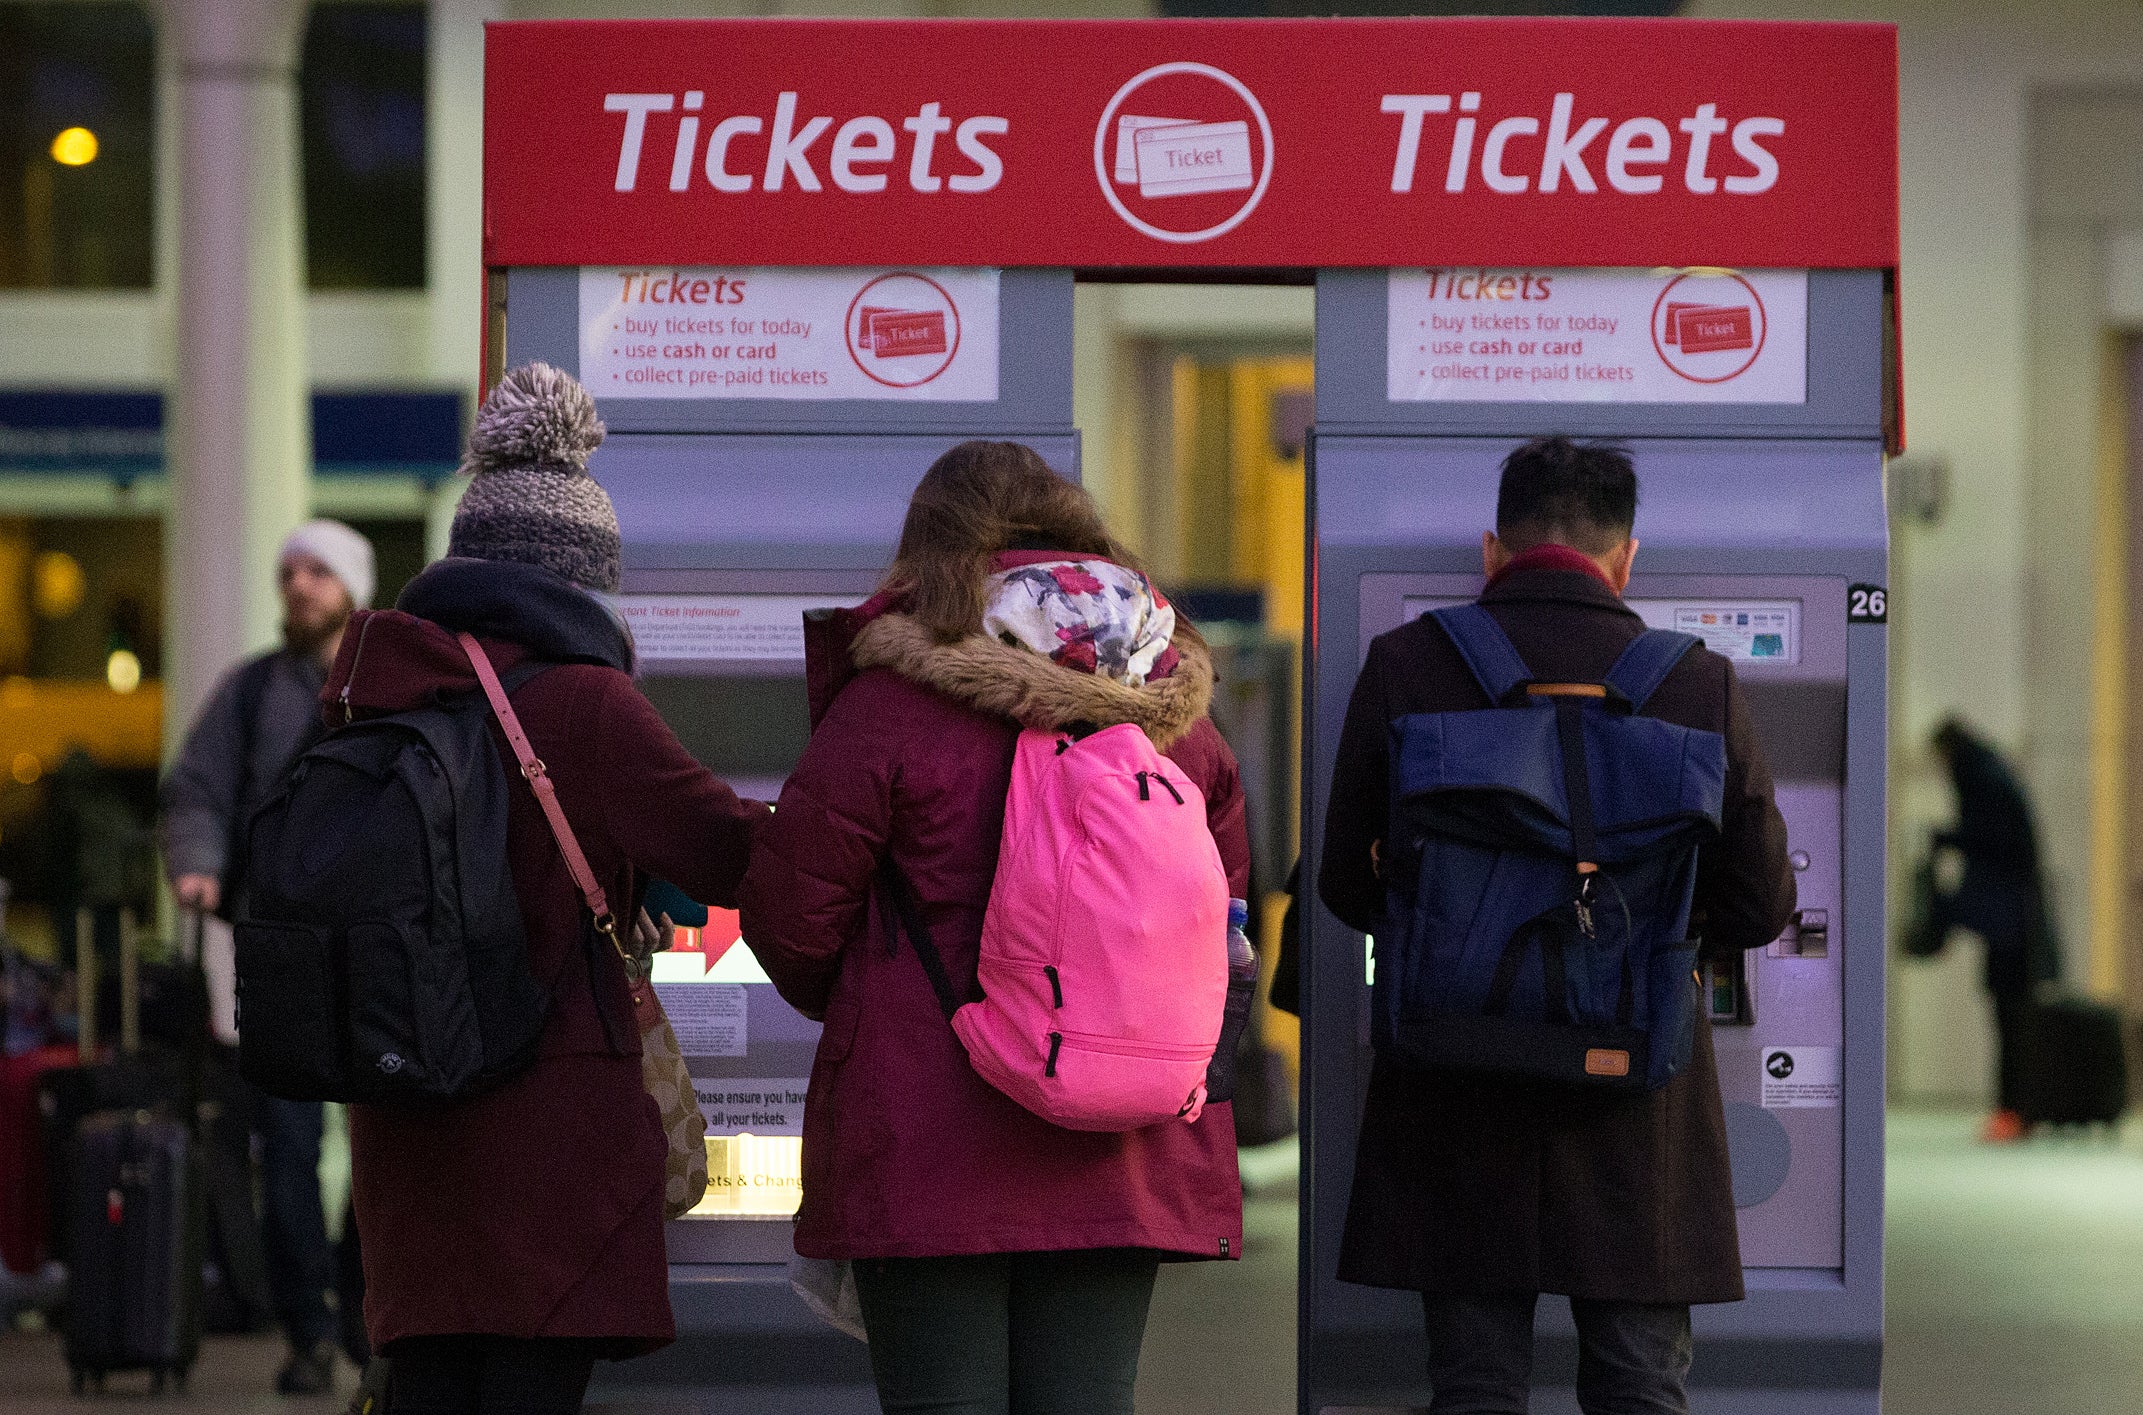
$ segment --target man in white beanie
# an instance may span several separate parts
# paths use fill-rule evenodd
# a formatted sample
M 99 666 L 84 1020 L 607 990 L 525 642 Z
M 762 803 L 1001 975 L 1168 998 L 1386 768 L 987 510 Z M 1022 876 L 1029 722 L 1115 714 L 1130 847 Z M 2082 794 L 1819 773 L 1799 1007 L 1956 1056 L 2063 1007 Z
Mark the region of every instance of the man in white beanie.
M 352 612 L 371 603 L 375 587 L 374 549 L 363 535 L 341 522 L 319 518 L 293 529 L 278 552 L 278 583 L 283 612 L 283 646 L 235 666 L 222 678 L 200 711 L 163 786 L 163 848 L 172 886 L 181 906 L 206 916 L 204 941 L 219 1041 L 234 1043 L 228 920 L 235 915 L 244 890 L 244 826 L 296 757 L 322 735 L 319 696 Z M 255 1123 L 262 1142 L 262 1231 L 273 1302 L 292 1351 L 276 1382 L 281 1394 L 317 1394 L 331 1389 L 338 1323 L 325 1294 L 336 1285 L 336 1262 L 326 1231 L 318 1173 L 324 1122 L 322 1105 L 261 1097 Z

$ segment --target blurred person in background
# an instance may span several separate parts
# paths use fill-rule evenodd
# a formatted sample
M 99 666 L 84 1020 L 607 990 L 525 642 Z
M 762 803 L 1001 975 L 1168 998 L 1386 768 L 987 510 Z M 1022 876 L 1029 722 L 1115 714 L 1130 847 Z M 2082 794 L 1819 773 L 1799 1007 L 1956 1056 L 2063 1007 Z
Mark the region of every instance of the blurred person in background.
M 203 917 L 203 955 L 211 980 L 214 1030 L 226 1047 L 236 1042 L 230 926 L 245 889 L 244 826 L 298 756 L 324 733 L 318 699 L 352 613 L 370 604 L 375 589 L 374 548 L 362 534 L 335 520 L 318 519 L 293 529 L 278 552 L 278 584 L 283 614 L 281 647 L 234 666 L 218 683 L 189 730 L 163 790 L 163 842 L 167 871 L 180 906 Z M 323 1104 L 256 1097 L 255 1126 L 261 1147 L 264 1242 L 276 1312 L 291 1349 L 275 1385 L 285 1395 L 329 1391 L 339 1323 L 325 1296 L 337 1283 L 337 1262 L 327 1234 L 319 1175 L 324 1123 Z
M 2021 1104 L 2030 1010 L 2040 985 L 2058 979 L 2060 966 L 2034 817 L 2026 792 L 2014 769 L 1987 740 L 1955 716 L 1943 720 L 1931 742 L 1949 777 L 1956 797 L 1956 823 L 1934 834 L 1934 852 L 1955 851 L 1963 867 L 1954 889 L 1931 885 L 1922 953 L 1937 951 L 1954 928 L 1978 934 L 1985 946 L 1983 982 L 1992 1000 L 1997 1037 L 1996 1108 L 1981 1136 L 1992 1144 L 2022 1140 L 2028 1131 Z

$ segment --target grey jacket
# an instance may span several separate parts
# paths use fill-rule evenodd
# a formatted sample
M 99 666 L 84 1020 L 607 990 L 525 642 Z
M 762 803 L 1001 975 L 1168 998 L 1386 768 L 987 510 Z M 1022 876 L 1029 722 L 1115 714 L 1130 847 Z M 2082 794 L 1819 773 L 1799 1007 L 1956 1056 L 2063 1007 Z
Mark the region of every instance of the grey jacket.
M 197 873 L 223 877 L 228 869 L 233 830 L 261 804 L 309 736 L 320 711 L 318 698 L 327 674 L 315 656 L 281 649 L 234 666 L 217 684 L 188 733 L 162 789 L 163 841 L 167 872 L 173 877 Z M 267 663 L 253 723 L 242 723 L 244 684 L 250 666 Z

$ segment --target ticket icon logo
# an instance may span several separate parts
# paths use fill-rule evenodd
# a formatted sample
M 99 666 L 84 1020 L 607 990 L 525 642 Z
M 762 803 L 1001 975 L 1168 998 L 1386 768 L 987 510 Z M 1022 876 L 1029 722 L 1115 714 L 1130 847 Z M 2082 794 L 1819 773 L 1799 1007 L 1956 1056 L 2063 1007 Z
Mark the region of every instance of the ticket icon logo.
M 860 311 L 859 345 L 875 358 L 896 358 L 946 354 L 950 348 L 945 310 L 912 310 L 865 306 Z
M 1137 185 L 1141 197 L 1149 199 L 1251 189 L 1256 181 L 1248 122 L 1243 120 L 1205 123 L 1124 115 L 1119 118 L 1115 178 L 1120 185 Z
M 1670 278 L 1654 303 L 1651 325 L 1653 346 L 1665 366 L 1681 378 L 1700 384 L 1726 384 L 1753 368 L 1764 353 L 1769 321 L 1762 298 L 1748 279 L 1725 271 L 1689 271 Z
M 1663 337 L 1667 343 L 1676 345 L 1686 354 L 1751 349 L 1755 347 L 1753 312 L 1749 306 L 1716 306 L 1670 302 L 1666 330 Z
M 1147 68 L 1120 87 L 1100 115 L 1094 142 L 1095 173 L 1106 202 L 1130 227 L 1158 240 L 1181 244 L 1211 240 L 1238 227 L 1258 205 L 1271 179 L 1275 156 L 1272 123 L 1253 92 L 1234 76 L 1205 63 L 1173 62 Z
M 847 351 L 856 368 L 875 383 L 893 388 L 916 388 L 931 382 L 951 368 L 961 349 L 961 314 L 951 294 L 941 283 L 918 271 L 899 271 L 878 276 L 864 284 L 850 303 L 845 323 Z

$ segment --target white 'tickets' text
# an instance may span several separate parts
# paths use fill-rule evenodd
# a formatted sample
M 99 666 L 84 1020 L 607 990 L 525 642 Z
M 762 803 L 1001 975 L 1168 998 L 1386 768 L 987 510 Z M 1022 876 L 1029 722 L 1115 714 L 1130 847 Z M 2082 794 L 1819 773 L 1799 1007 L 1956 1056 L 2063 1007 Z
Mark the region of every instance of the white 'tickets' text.
M 780 92 L 770 120 L 757 114 L 729 115 L 713 123 L 702 148 L 700 137 L 705 91 L 691 90 L 680 96 L 670 93 L 607 93 L 604 111 L 624 114 L 615 181 L 617 192 L 637 189 L 652 115 L 681 111 L 672 135 L 667 189 L 679 193 L 691 189 L 696 168 L 715 190 L 726 193 L 785 190 L 791 180 L 803 192 L 824 190 L 812 151 L 835 125 L 833 116 L 800 117 L 797 91 Z M 927 102 L 898 124 L 908 136 L 907 183 L 916 192 L 982 193 L 994 189 L 1005 175 L 1002 158 L 984 139 L 1009 133 L 1008 118 L 978 115 L 957 121 L 943 115 L 939 102 Z M 889 187 L 887 167 L 899 159 L 900 140 L 891 121 L 865 114 L 842 122 L 819 156 L 835 187 L 850 193 L 876 193 Z M 967 168 L 941 171 L 939 139 L 948 135 Z
M 1651 195 L 1662 191 L 1675 151 L 1674 131 L 1661 119 L 1645 116 L 1627 118 L 1608 135 L 1609 120 L 1595 116 L 1577 120 L 1575 94 L 1556 93 L 1544 127 L 1538 115 L 1519 114 L 1497 118 L 1480 136 L 1482 93 L 1472 90 L 1458 95 L 1443 189 L 1450 194 L 1464 193 L 1475 170 L 1486 188 L 1500 194 L 1557 193 L 1566 181 L 1572 191 L 1590 194 L 1599 190 L 1587 152 L 1606 133 L 1606 143 L 1592 153 L 1612 190 L 1629 195 Z M 1689 193 L 1751 195 L 1771 190 L 1781 175 L 1777 157 L 1759 140 L 1783 135 L 1783 119 L 1753 115 L 1732 123 L 1718 115 L 1718 104 L 1704 103 L 1674 125 L 1687 138 L 1680 180 Z M 1386 94 L 1380 111 L 1401 117 L 1390 190 L 1401 195 L 1413 191 L 1427 117 L 1452 113 L 1455 104 L 1450 94 Z M 1713 172 L 1713 139 L 1727 135 L 1735 156 L 1746 168 L 1719 175 Z M 1522 146 L 1539 141 L 1538 165 Z

